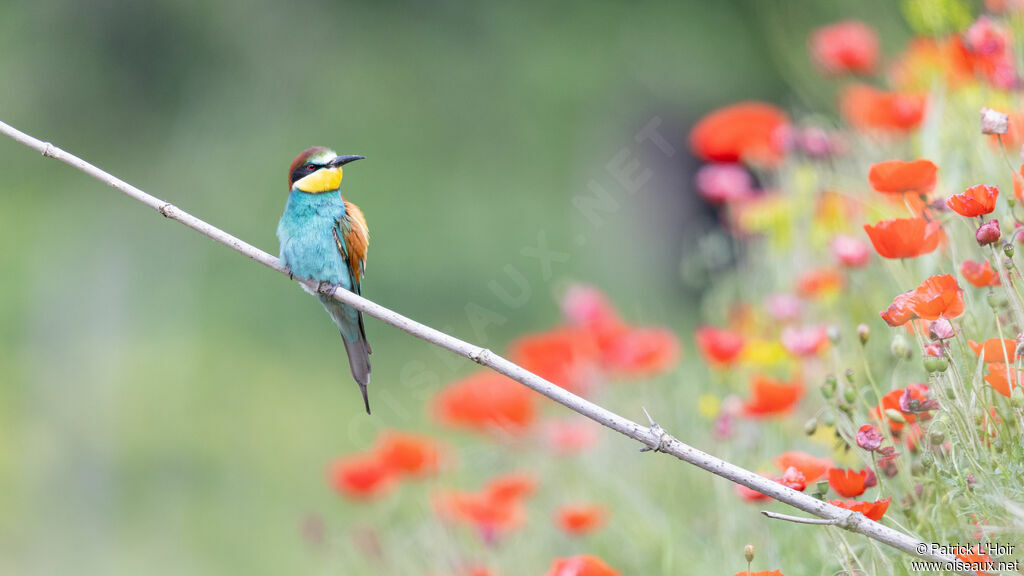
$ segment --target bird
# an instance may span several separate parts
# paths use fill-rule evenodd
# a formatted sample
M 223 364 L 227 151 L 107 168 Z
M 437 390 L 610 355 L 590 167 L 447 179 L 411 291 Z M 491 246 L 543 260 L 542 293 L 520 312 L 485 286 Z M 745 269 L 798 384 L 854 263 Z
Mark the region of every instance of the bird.
M 344 165 L 366 157 L 358 155 L 339 155 L 329 148 L 317 146 L 306 149 L 295 158 L 288 168 L 289 195 L 277 231 L 280 247 L 280 259 L 292 278 L 332 284 L 360 295 L 370 234 L 362 210 L 343 197 L 340 191 Z M 367 414 L 370 410 L 367 388 L 370 377 L 370 360 L 371 348 L 367 340 L 361 312 L 328 296 L 314 292 L 302 285 L 303 289 L 317 296 L 339 330 L 347 353 L 351 374 L 360 389 Z

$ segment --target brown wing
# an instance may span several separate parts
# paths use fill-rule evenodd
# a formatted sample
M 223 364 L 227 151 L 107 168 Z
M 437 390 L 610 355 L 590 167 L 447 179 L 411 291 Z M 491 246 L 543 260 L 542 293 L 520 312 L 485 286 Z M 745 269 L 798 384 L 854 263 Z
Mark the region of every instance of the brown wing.
M 363 213 L 356 205 L 346 200 L 346 213 L 344 218 L 339 221 L 339 227 L 343 244 L 339 249 L 346 258 L 353 279 L 354 291 L 359 292 L 359 285 L 365 272 L 365 264 L 369 241 L 368 227 Z

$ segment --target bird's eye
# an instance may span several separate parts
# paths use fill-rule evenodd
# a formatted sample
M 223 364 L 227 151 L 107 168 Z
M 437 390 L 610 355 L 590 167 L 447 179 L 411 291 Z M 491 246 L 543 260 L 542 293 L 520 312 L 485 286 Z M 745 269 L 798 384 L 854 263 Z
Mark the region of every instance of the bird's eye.
M 316 166 L 315 165 L 311 163 L 307 163 L 306 165 L 306 169 L 310 171 L 314 171 L 316 168 Z

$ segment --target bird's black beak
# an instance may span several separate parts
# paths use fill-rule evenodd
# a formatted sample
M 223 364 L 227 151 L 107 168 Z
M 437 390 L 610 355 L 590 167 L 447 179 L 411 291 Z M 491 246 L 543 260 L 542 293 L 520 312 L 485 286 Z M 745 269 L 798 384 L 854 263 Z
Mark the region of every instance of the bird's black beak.
M 329 163 L 330 166 L 335 167 L 339 167 L 351 162 L 358 160 L 365 159 L 365 156 L 355 155 L 344 155 L 342 156 L 338 156 Z

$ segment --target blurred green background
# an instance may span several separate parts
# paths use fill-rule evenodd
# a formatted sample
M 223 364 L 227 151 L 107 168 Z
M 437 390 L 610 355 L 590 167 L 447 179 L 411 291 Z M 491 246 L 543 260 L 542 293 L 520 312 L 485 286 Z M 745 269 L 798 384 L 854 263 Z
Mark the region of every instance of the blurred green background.
M 731 100 L 758 98 L 789 105 L 829 101 L 817 94 L 793 99 L 785 81 L 806 77 L 805 32 L 844 13 L 889 26 L 898 19 L 884 3 L 846 3 L 822 9 L 802 2 L 733 2 L 388 3 L 0 0 L 0 119 L 56 145 L 274 254 L 275 228 L 286 198 L 286 165 L 301 149 L 316 144 L 369 158 L 347 169 L 343 193 L 365 210 L 373 237 L 364 295 L 419 320 L 499 350 L 513 337 L 557 322 L 557 294 L 569 280 L 587 281 L 607 291 L 630 321 L 665 324 L 687 336 L 697 319 L 697 302 L 678 274 L 688 220 L 686 130 L 699 114 Z M 436 433 L 423 407 L 435 389 L 473 369 L 371 319 L 366 326 L 373 346 L 372 419 L 363 414 L 336 331 L 318 304 L 286 280 L 74 171 L 0 138 L 0 520 L 0 574 L 200 574 L 365 573 L 344 552 L 317 550 L 303 538 L 303 524 L 323 522 L 330 540 L 354 523 L 389 517 L 398 531 L 429 511 L 366 511 L 343 502 L 327 487 L 323 470 L 332 457 L 367 446 L 382 426 Z M 632 566 L 654 572 L 701 562 L 714 567 L 724 552 L 695 542 L 709 504 L 692 497 L 712 480 L 675 462 L 640 459 L 631 443 L 617 439 L 576 474 L 577 485 L 618 459 L 672 499 L 632 506 L 638 514 L 663 514 L 656 527 L 628 529 L 638 544 Z M 677 434 L 706 439 L 685 405 L 695 372 L 691 347 L 686 364 L 660 388 L 642 385 L 624 389 L 606 400 L 634 419 L 643 403 L 678 402 Z M 627 196 L 606 166 L 623 150 L 653 172 L 652 185 Z M 595 182 L 618 197 L 619 206 L 597 227 L 572 205 Z M 633 136 L 654 117 L 679 151 L 671 159 Z M 530 294 L 511 306 L 496 296 L 490 282 L 516 292 L 509 265 L 526 279 Z M 522 251 L 542 242 L 568 258 L 546 270 Z M 426 574 L 435 568 L 412 563 L 380 571 Z M 486 328 L 472 322 L 466 308 L 490 318 Z M 549 558 L 530 559 L 530 571 L 546 567 Z M 615 530 L 596 548 L 615 548 Z M 551 467 L 536 455 L 524 466 Z

